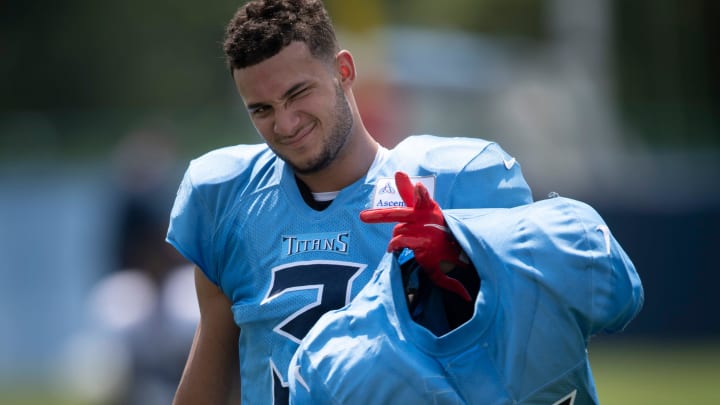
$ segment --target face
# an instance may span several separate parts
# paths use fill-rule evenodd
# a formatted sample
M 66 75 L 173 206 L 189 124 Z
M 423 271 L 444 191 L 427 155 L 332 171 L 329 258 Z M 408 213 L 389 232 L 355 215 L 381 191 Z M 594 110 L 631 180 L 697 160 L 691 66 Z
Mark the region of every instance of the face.
M 299 174 L 311 174 L 327 168 L 344 150 L 353 126 L 353 116 L 334 64 L 321 61 L 312 56 L 304 43 L 294 42 L 269 59 L 256 65 L 234 71 L 234 78 L 237 89 L 243 100 L 253 123 L 270 148 Z

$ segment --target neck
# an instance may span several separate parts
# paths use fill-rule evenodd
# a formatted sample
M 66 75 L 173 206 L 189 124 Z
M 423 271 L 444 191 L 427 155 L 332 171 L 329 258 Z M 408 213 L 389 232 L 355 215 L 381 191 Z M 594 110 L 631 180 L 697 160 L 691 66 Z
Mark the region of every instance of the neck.
M 302 175 L 297 173 L 297 177 L 305 183 L 312 192 L 329 192 L 338 191 L 353 183 L 366 175 L 374 160 L 378 151 L 379 145 L 361 125 L 360 133 L 350 137 L 347 144 L 343 148 L 341 152 L 329 166 L 319 172 Z

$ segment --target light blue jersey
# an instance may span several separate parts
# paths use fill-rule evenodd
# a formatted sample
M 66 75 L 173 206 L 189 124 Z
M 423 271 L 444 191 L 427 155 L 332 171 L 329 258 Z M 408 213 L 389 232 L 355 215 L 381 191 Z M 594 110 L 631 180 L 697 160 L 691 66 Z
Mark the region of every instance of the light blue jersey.
M 598 214 L 586 204 L 563 198 L 554 198 L 511 209 L 445 210 L 446 220 L 461 246 L 471 257 L 482 281 L 473 316 L 469 321 L 439 338 L 410 319 L 399 268 L 392 254 L 387 254 L 370 282 L 348 307 L 327 314 L 319 320 L 303 341 L 291 363 L 291 404 L 522 404 L 563 405 L 596 404 L 598 400 L 586 350 L 588 339 L 597 333 L 620 331 L 636 315 L 643 303 L 643 291 L 635 268 Z
M 192 162 L 181 185 L 173 210 L 167 240 L 188 259 L 197 265 L 213 283 L 217 284 L 231 301 L 235 321 L 240 328 L 239 350 L 243 402 L 264 404 L 288 402 L 288 364 L 300 341 L 324 312 L 345 306 L 370 279 L 382 258 L 391 235 L 392 224 L 368 225 L 359 221 L 359 212 L 368 208 L 396 204 L 400 199 L 391 180 L 398 169 L 432 184 L 434 195 L 440 206 L 449 208 L 510 207 L 531 202 L 531 193 L 515 160 L 494 143 L 476 139 L 418 136 L 409 138 L 391 150 L 381 149 L 367 176 L 341 190 L 329 207 L 322 211 L 314 211 L 303 200 L 291 169 L 264 145 L 231 147 L 214 151 Z

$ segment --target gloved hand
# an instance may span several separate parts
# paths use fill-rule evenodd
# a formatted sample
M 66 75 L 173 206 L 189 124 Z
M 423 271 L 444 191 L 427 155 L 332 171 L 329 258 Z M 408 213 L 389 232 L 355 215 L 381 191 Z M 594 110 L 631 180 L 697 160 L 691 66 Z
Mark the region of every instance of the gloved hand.
M 364 210 L 360 214 L 360 219 L 366 223 L 377 223 L 400 222 L 394 228 L 392 238 L 388 246 L 388 252 L 401 250 L 407 248 L 413 250 L 416 261 L 423 269 L 433 283 L 442 288 L 458 294 L 466 301 L 472 301 L 469 293 L 459 281 L 446 275 L 445 272 L 458 267 L 470 267 L 460 247 L 454 239 L 447 226 L 440 208 L 436 202 L 432 199 L 424 185 L 418 182 L 414 187 L 407 173 L 397 172 L 395 176 L 395 180 L 398 191 L 406 206 L 402 208 L 385 208 Z

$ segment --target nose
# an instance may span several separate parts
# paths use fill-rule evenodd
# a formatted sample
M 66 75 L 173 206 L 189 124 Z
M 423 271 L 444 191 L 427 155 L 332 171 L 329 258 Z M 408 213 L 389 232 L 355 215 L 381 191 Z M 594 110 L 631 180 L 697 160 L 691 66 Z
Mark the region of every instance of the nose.
M 275 112 L 273 130 L 277 135 L 288 136 L 292 136 L 297 129 L 299 121 L 299 115 L 293 109 L 287 108 L 277 108 Z

